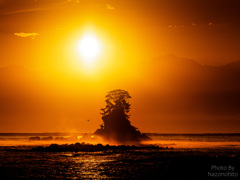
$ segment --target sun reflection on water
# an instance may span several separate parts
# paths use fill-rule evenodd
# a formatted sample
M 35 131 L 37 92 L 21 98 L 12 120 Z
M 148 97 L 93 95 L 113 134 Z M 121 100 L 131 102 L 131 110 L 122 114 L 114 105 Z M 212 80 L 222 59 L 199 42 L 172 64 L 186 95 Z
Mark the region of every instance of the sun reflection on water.
M 70 174 L 74 175 L 73 179 L 81 177 L 82 178 L 99 179 L 103 179 L 108 178 L 105 173 L 104 164 L 113 162 L 114 161 L 116 156 L 115 155 L 109 156 L 109 154 L 106 154 L 102 152 L 95 152 L 93 153 L 82 153 L 64 154 L 63 156 L 67 157 L 72 163 L 67 170 Z

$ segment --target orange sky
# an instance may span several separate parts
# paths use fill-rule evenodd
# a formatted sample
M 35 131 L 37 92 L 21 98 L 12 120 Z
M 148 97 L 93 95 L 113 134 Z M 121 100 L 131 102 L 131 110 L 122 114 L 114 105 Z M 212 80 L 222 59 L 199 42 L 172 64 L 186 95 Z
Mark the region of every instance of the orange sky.
M 143 132 L 176 133 L 235 132 L 240 132 L 239 110 L 240 88 L 238 84 L 240 77 L 240 66 L 238 62 L 229 65 L 225 65 L 240 58 L 240 37 L 239 12 L 238 8 L 240 4 L 237 0 L 198 0 L 194 1 L 186 0 L 165 0 L 131 1 L 113 0 L 109 1 L 99 0 L 0 0 L 0 37 L 1 41 L 0 80 L 0 132 L 92 132 L 101 124 L 100 108 L 104 107 L 104 97 L 108 91 L 120 88 L 128 91 L 132 97 L 131 122 Z M 86 68 L 81 58 L 76 51 L 77 44 L 86 32 L 94 33 L 102 45 L 102 51 L 91 68 Z

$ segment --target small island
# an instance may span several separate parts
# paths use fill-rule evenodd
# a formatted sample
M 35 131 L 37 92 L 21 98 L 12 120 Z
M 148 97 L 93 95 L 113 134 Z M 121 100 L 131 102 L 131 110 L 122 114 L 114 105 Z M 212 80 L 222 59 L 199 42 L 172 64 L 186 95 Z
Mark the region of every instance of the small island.
M 131 104 L 128 101 L 131 97 L 127 91 L 119 89 L 117 89 L 107 93 L 105 103 L 106 101 L 106 107 L 101 109 L 102 112 L 101 112 L 103 123 L 104 124 L 100 125 L 100 129 L 97 129 L 94 134 L 97 135 L 101 136 L 104 140 L 115 143 L 120 144 L 139 144 L 143 141 L 152 140 L 144 134 L 141 133 L 136 127 L 132 126 L 129 120 L 130 116 L 128 113 L 129 113 Z
M 140 142 L 152 140 L 149 137 L 139 131 L 136 127 L 132 126 L 129 120 L 130 116 L 129 113 L 131 104 L 128 101 L 131 97 L 127 91 L 119 89 L 111 91 L 106 95 L 106 107 L 101 109 L 102 113 L 101 112 L 103 123 L 100 127 L 102 128 L 96 130 L 94 134 L 103 138 L 104 141 L 109 144 L 104 145 L 100 144 L 89 144 L 84 142 L 80 143 L 78 142 L 74 144 L 65 144 L 61 145 L 57 144 L 52 144 L 46 147 L 40 146 L 32 149 L 32 151 L 53 152 L 61 152 L 72 151 L 79 152 L 77 151 L 88 152 L 96 151 L 113 150 L 120 150 L 153 149 L 168 149 L 168 147 L 165 148 L 154 145 L 145 145 Z M 32 140 L 40 140 L 40 138 L 33 137 Z

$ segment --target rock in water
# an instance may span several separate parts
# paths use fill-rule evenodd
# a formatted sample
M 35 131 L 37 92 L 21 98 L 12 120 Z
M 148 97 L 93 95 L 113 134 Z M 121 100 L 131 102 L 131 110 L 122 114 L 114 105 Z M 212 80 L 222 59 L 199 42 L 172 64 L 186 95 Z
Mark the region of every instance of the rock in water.
M 104 112 L 100 113 L 102 114 L 103 125 L 101 125 L 101 128 L 96 130 L 95 134 L 100 136 L 109 141 L 114 141 L 121 144 L 138 143 L 145 140 L 150 140 L 150 138 L 140 132 L 136 127 L 132 126 L 129 120 L 130 115 L 127 114 L 130 110 L 130 106 L 131 106 L 127 99 L 131 98 L 131 97 L 127 91 L 119 89 L 111 91 L 106 95 L 106 99 L 105 101 L 107 104 L 105 108 L 101 109 Z

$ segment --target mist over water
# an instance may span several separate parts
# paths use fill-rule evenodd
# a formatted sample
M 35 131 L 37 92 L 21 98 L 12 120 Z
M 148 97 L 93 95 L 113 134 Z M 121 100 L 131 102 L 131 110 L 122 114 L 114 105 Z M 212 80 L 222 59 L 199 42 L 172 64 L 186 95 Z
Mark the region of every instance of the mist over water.
M 191 135 L 187 134 L 183 135 L 179 134 L 147 134 L 152 140 L 143 142 L 140 144 L 147 145 L 158 145 L 159 147 L 180 148 L 188 149 L 193 148 L 240 148 L 240 134 L 209 134 L 193 134 Z M 105 144 L 115 145 L 119 145 L 119 143 L 112 141 L 113 142 L 105 141 L 100 137 L 90 133 L 83 135 L 85 134 L 68 134 L 58 135 L 53 133 L 45 134 L 38 133 L 34 134 L 24 134 L 20 133 L 12 134 L 5 134 L 1 133 L 0 136 L 0 146 L 46 146 L 52 144 L 52 143 L 57 144 L 72 144 L 78 142 L 82 142 L 92 144 L 100 144 L 107 145 Z M 30 140 L 31 137 L 39 137 L 41 140 Z M 52 140 L 45 140 L 50 137 L 52 137 Z
M 234 134 L 236 135 L 230 134 L 209 134 L 211 135 L 205 134 L 186 134 L 184 135 L 178 134 L 172 135 L 174 134 L 165 134 L 163 135 L 161 134 L 157 134 L 152 136 L 151 135 L 152 141 L 147 143 L 159 144 L 159 145 L 164 147 L 166 146 L 176 148 L 190 149 L 193 148 L 239 148 L 240 146 L 240 135 Z

